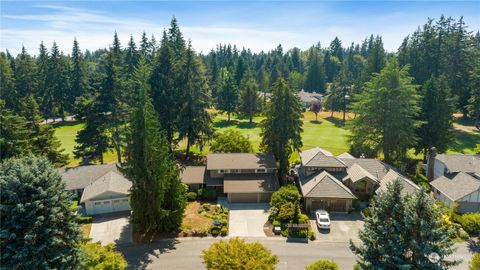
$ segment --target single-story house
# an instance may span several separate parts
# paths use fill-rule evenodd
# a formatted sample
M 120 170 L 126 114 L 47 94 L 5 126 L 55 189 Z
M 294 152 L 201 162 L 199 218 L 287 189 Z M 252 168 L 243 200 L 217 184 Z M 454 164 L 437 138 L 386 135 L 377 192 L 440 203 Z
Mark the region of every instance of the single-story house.
M 84 208 L 87 215 L 103 214 L 131 210 L 128 199 L 129 193 L 132 183 L 122 175 L 116 164 L 103 164 L 99 165 L 86 165 L 69 168 L 58 169 L 65 184 L 65 189 L 70 191 L 80 199 L 80 204 L 84 205 Z
M 431 158 L 430 156 L 424 169 L 427 171 L 430 169 L 433 173 L 429 180 L 432 180 L 445 175 L 454 175 L 457 173 L 462 172 L 472 174 L 476 174 L 479 179 L 480 177 L 480 155 L 453 154 L 435 154 L 435 148 Z M 431 165 L 434 168 L 430 168 Z
M 319 103 L 321 102 L 323 97 L 321 94 L 313 92 L 307 92 L 303 90 L 305 89 L 301 89 L 297 94 L 305 109 L 309 109 L 313 103 Z
M 444 202 L 450 208 L 455 202 L 458 206 L 457 212 L 461 213 L 474 212 L 480 212 L 480 180 L 467 173 L 459 172 L 452 178 L 445 176 L 441 176 L 430 182 L 433 194 L 435 198 Z
M 336 212 L 348 212 L 352 207 L 352 202 L 356 197 L 347 186 L 346 186 L 339 180 L 326 171 L 322 171 L 321 173 L 308 177 L 301 177 L 301 182 L 300 186 L 304 201 L 307 210 L 326 209 Z
M 225 195 L 230 203 L 250 203 L 269 202 L 272 193 L 279 188 L 279 184 L 276 173 L 276 163 L 273 155 L 269 154 L 241 153 L 217 153 L 206 155 L 207 166 L 187 166 L 182 173 L 182 182 L 188 185 L 190 190 L 194 190 L 200 187 L 207 187 L 217 189 L 219 195 Z

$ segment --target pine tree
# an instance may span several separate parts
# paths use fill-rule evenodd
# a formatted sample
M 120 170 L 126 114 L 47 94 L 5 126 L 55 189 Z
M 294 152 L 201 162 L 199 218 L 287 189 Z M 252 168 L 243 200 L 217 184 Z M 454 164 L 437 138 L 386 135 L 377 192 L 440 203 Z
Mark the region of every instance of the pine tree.
M 42 41 L 39 47 L 39 54 L 37 58 L 38 76 L 37 74 L 38 84 L 38 88 L 40 103 L 40 108 L 42 115 L 44 119 L 48 119 L 50 115 L 51 109 L 51 95 L 47 88 L 47 84 L 48 62 L 48 54 L 47 50 Z
M 258 85 L 256 81 L 250 71 L 248 70 L 241 81 L 240 87 L 241 99 L 241 112 L 249 117 L 249 123 L 252 124 L 254 114 L 258 110 L 259 106 L 258 101 Z
M 61 167 L 67 165 L 69 160 L 68 155 L 61 153 L 65 150 L 60 148 L 61 144 L 57 137 L 55 137 L 55 132 L 52 126 L 47 124 L 42 123 L 43 120 L 39 111 L 38 105 L 33 96 L 34 95 L 30 95 L 22 102 L 22 115 L 26 121 L 26 127 L 29 129 L 30 137 L 29 143 L 31 143 L 32 153 L 37 156 L 44 156 L 53 164 L 58 167 Z
M 164 135 L 160 131 L 160 126 L 150 98 L 148 94 L 149 88 L 148 82 L 149 78 L 149 71 L 143 60 L 141 60 L 135 73 L 135 77 L 141 87 L 139 93 L 138 104 L 130 120 L 126 151 L 126 165 L 123 169 L 128 178 L 132 180 L 131 196 L 132 220 L 135 230 L 143 232 L 167 232 L 175 230 L 180 226 L 186 204 L 185 187 L 180 181 L 178 168 L 170 151 L 170 146 Z
M 307 72 L 304 86 L 306 91 L 309 91 L 323 93 L 325 89 L 325 74 L 322 63 L 320 53 L 317 49 L 311 48 L 309 52 L 309 56 L 308 63 Z
M 46 91 L 43 102 L 43 106 L 47 111 L 47 116 L 55 116 L 60 115 L 63 121 L 67 113 L 72 107 L 74 99 L 72 94 L 71 94 L 69 82 L 70 66 L 67 60 L 69 59 L 62 55 L 55 41 L 51 49 L 50 57 L 48 59 L 46 79 L 45 83 L 46 85 Z
M 472 68 L 470 72 L 470 82 L 469 86 L 470 90 L 470 96 L 469 103 L 467 107 L 470 117 L 474 120 L 476 128 L 480 129 L 480 32 L 477 32 L 474 38 L 474 46 L 472 50 L 473 59 Z
M 24 118 L 13 113 L 5 107 L 5 102 L 0 99 L 0 150 L 0 160 L 2 161 L 5 159 L 12 157 L 19 157 L 23 156 L 27 154 L 31 151 L 30 139 L 30 133 L 26 126 L 26 122 Z
M 82 53 L 79 46 L 77 39 L 75 38 L 74 40 L 71 57 L 71 65 L 72 63 L 71 72 L 71 94 L 74 100 L 79 97 L 83 95 L 87 89 L 87 80 L 85 72 L 85 65 Z
M 0 226 L 1 238 L 1 266 L 8 269 L 76 269 L 80 263 L 81 255 L 78 248 L 82 237 L 76 214 L 71 207 L 71 194 L 65 190 L 65 185 L 60 175 L 45 158 L 38 158 L 30 156 L 19 159 L 10 159 L 0 164 L 0 188 L 2 192 L 0 213 L 2 217 L 8 216 L 7 220 L 3 219 Z
M 140 44 L 140 48 L 139 53 L 145 58 L 143 59 L 148 59 L 149 56 L 148 55 L 149 41 L 147 36 L 145 32 L 143 32 Z M 163 41 L 162 44 L 163 46 Z
M 179 135 L 179 140 L 187 138 L 186 155 L 188 158 L 190 146 L 198 142 L 202 148 L 207 140 L 211 138 L 213 134 L 213 130 L 211 126 L 212 120 L 210 115 L 207 111 L 209 100 L 208 91 L 209 93 L 208 83 L 205 74 L 205 69 L 202 63 L 196 56 L 189 43 L 187 50 L 186 61 L 182 70 L 183 74 L 182 83 L 182 89 L 181 98 L 183 101 L 180 108 L 178 119 L 183 119 L 178 123 Z
M 15 86 L 15 81 L 14 74 L 11 68 L 9 61 L 4 53 L 0 51 L 0 92 L 4 100 L 5 104 L 3 104 L 6 108 L 18 111 L 18 104 L 19 96 Z
M 385 50 L 384 50 L 382 38 L 378 35 L 373 41 L 371 49 L 370 48 L 368 52 L 367 63 L 367 69 L 368 74 L 377 73 L 378 73 L 385 67 L 386 63 L 386 57 Z M 373 38 L 372 36 L 371 39 Z
M 238 88 L 233 77 L 228 70 L 224 68 L 220 72 L 219 85 L 217 88 L 217 109 L 223 112 L 226 112 L 228 117 L 228 121 L 230 121 L 231 114 L 237 112 L 240 100 Z
M 136 67 L 138 60 L 138 56 L 135 42 L 134 41 L 133 36 L 130 36 L 130 39 L 127 48 L 126 53 L 126 57 L 125 61 L 127 66 L 127 72 L 128 79 L 132 77 Z
M 285 80 L 281 78 L 274 84 L 272 91 L 273 95 L 264 112 L 266 117 L 260 124 L 262 141 L 260 147 L 264 152 L 274 154 L 278 164 L 279 177 L 284 180 L 288 169 L 288 160 L 293 151 L 298 151 L 302 146 L 301 134 L 303 123 L 301 118 L 303 110 L 299 99 L 293 91 L 288 86 Z
M 37 95 L 38 98 L 37 87 L 37 68 L 34 60 L 26 51 L 24 47 L 22 47 L 22 50 L 15 60 L 15 71 L 14 73 L 16 90 L 18 94 L 18 96 L 14 103 L 18 105 L 20 100 L 22 100 L 30 95 Z
M 374 74 L 371 79 L 365 86 L 364 91 L 355 97 L 355 101 L 352 105 L 352 109 L 358 116 L 353 122 L 351 126 L 352 135 L 350 139 L 352 143 L 352 149 L 355 154 L 362 154 L 362 152 L 373 153 L 377 154 L 382 151 L 385 161 L 388 163 L 399 161 L 405 157 L 407 149 L 414 146 L 417 140 L 414 130 L 418 127 L 419 123 L 415 118 L 419 115 L 420 108 L 418 105 L 420 96 L 416 93 L 416 85 L 412 84 L 413 79 L 408 74 L 406 67 L 400 69 L 396 59 L 392 59 L 386 67 L 378 74 Z
M 436 147 L 440 153 L 447 150 L 448 146 L 453 139 L 452 127 L 453 121 L 453 115 L 455 108 L 455 100 L 452 98 L 448 84 L 448 82 L 444 76 L 436 77 L 432 76 L 431 79 L 426 82 L 422 88 L 422 103 L 420 117 L 422 123 L 418 130 L 418 134 L 419 140 L 416 148 L 418 152 L 423 150 L 424 160 L 426 160 L 426 154 L 431 147 Z

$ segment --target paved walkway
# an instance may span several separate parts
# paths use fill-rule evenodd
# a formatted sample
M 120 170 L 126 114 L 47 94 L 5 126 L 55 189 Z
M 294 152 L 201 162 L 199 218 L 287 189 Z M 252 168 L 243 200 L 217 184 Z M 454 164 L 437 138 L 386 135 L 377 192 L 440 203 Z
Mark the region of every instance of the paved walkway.
M 95 242 L 99 241 L 103 244 L 110 244 L 108 243 L 121 244 L 132 243 L 132 226 L 130 223 L 130 218 L 129 213 L 117 213 L 113 214 L 103 215 L 94 216 L 90 233 L 90 238 Z
M 229 204 L 229 236 L 250 237 L 266 237 L 266 236 L 263 230 L 263 226 L 266 222 L 268 218 L 268 209 L 270 208 L 268 204 Z

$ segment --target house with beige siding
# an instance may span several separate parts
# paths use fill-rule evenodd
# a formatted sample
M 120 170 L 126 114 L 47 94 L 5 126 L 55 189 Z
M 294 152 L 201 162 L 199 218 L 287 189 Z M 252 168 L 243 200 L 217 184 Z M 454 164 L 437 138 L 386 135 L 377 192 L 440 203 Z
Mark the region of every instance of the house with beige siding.
M 225 195 L 230 203 L 252 203 L 269 202 L 273 192 L 279 188 L 275 159 L 272 154 L 238 153 L 216 153 L 207 155 L 206 160 L 206 166 L 187 166 L 183 171 L 181 176 L 182 182 L 188 185 L 190 190 L 195 190 L 201 187 L 207 187 L 217 189 L 219 195 Z

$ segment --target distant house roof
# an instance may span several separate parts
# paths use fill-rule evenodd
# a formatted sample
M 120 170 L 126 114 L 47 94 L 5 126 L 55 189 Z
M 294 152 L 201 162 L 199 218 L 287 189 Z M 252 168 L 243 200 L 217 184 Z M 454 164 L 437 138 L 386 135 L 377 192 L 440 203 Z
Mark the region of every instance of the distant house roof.
M 349 175 L 345 178 L 348 178 L 354 183 L 360 180 L 367 178 L 375 182 L 379 181 L 377 177 L 376 177 L 366 170 L 356 163 L 355 163 L 347 169 L 347 174 Z
M 79 166 L 71 168 L 63 168 L 59 169 L 59 172 L 62 176 L 62 178 L 66 185 L 66 190 L 74 190 L 83 189 L 91 183 L 107 173 L 107 172 L 112 171 L 118 172 L 117 164 L 102 164 L 100 165 L 87 165 Z
M 253 173 L 249 174 L 224 174 L 224 193 L 252 193 L 273 192 L 277 190 L 279 186 L 278 180 L 276 178 L 274 174 L 268 173 Z
M 130 188 L 132 187 L 132 183 L 121 174 L 120 172 L 110 171 L 93 182 L 85 187 L 80 201 L 81 203 L 95 199 L 98 200 L 118 198 L 128 196 Z
M 460 172 L 471 173 L 480 173 L 480 155 L 451 154 L 440 154 L 435 157 L 445 164 L 450 173 Z
M 444 176 L 442 176 L 434 180 L 430 183 L 434 188 L 438 190 L 446 196 L 453 201 L 456 201 L 473 192 L 480 189 L 480 181 L 467 173 L 459 172 L 456 176 L 451 179 Z
M 186 184 L 200 184 L 204 183 L 206 167 L 204 166 L 188 166 L 184 168 L 184 169 L 181 173 L 181 181 Z
M 302 89 L 302 90 L 297 93 L 297 95 L 302 102 L 306 103 L 310 103 L 317 102 L 321 101 L 322 97 L 322 95 L 318 93 L 314 93 L 307 92 Z
M 344 162 L 334 156 L 328 151 L 319 147 L 314 148 L 310 149 L 300 152 L 300 156 L 303 166 L 310 167 L 336 167 L 345 168 L 346 166 Z
M 237 153 L 216 153 L 207 155 L 207 170 L 235 169 L 272 169 L 276 168 L 275 158 L 274 158 L 273 154 Z
M 340 181 L 326 171 L 322 171 L 321 173 L 317 174 L 312 177 L 300 177 L 301 188 L 303 196 L 307 198 L 309 197 L 318 198 L 337 198 L 356 199 L 355 195 Z
M 393 167 L 376 159 L 360 158 L 350 159 L 352 158 L 340 158 L 341 161 L 345 163 L 347 167 L 351 167 L 352 166 L 356 163 L 357 164 L 372 175 L 376 177 L 377 179 L 381 179 L 387 174 L 389 170 L 394 169 Z
M 410 180 L 401 175 L 395 171 L 391 170 L 381 179 L 379 188 L 374 192 L 378 193 L 387 190 L 387 186 L 393 182 L 394 180 L 399 179 L 401 180 L 403 187 L 402 191 L 401 192 L 401 196 L 404 196 L 412 193 L 419 189 L 419 187 L 414 183 Z
M 347 159 L 355 159 L 355 157 L 349 153 L 347 152 L 345 152 L 337 156 L 337 158 L 341 158 L 342 160 L 342 158 Z

